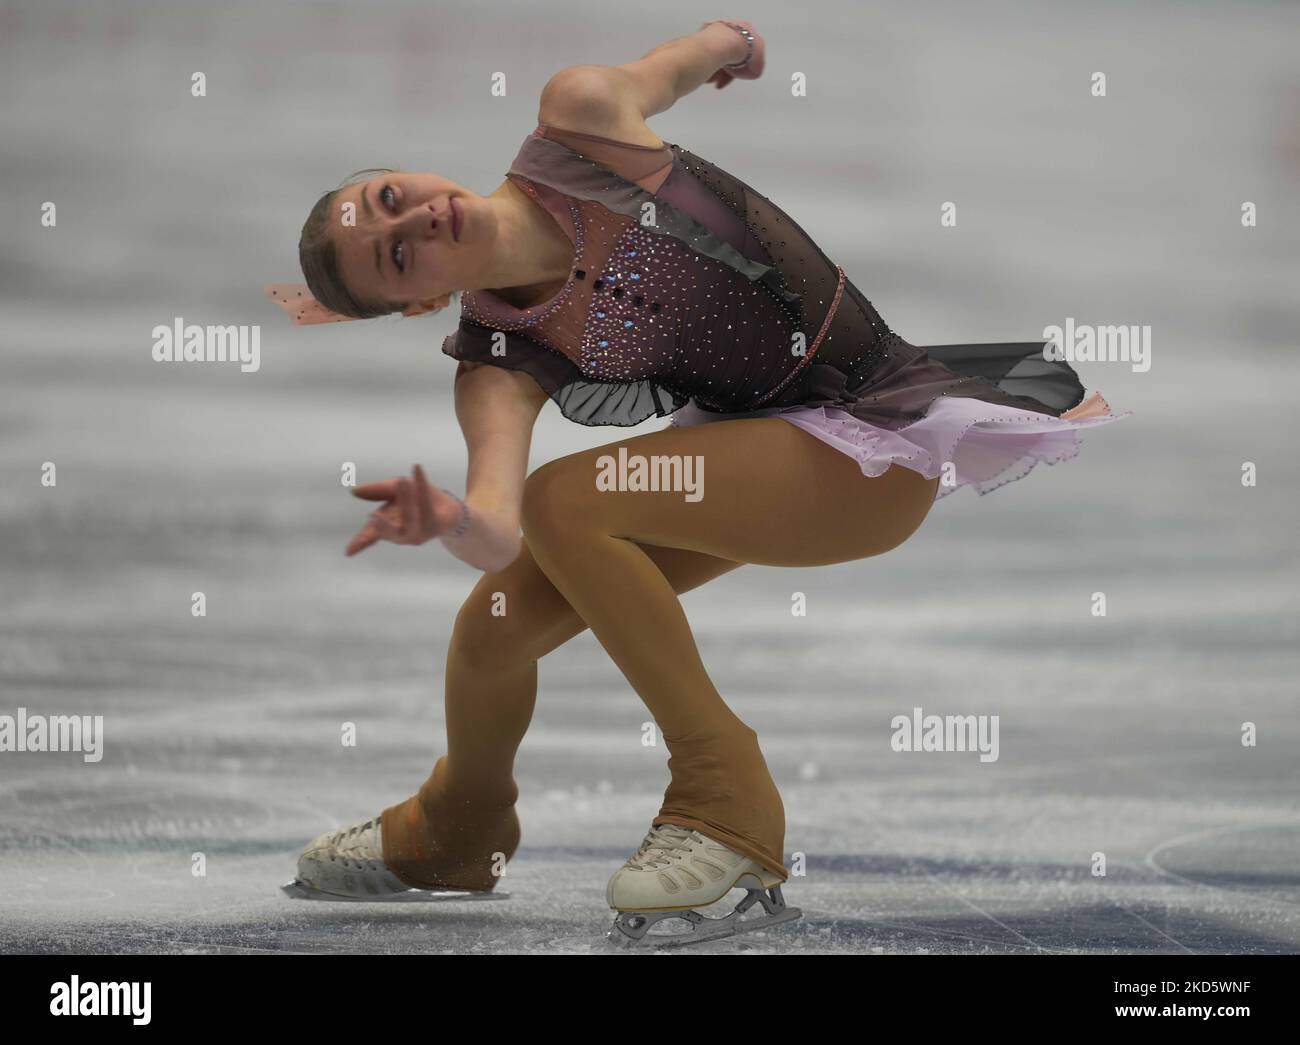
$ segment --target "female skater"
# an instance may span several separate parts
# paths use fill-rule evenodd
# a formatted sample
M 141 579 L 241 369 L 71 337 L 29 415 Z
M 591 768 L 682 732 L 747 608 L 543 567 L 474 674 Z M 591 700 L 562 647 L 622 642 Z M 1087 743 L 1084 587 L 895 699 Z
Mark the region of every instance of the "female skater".
M 456 617 L 445 674 L 447 749 L 417 793 L 370 820 L 319 837 L 300 856 L 299 882 L 324 893 L 370 898 L 416 889 L 490 891 L 520 841 L 512 763 L 533 711 L 538 659 L 589 627 L 651 711 L 669 749 L 670 785 L 641 847 L 610 880 L 606 896 L 624 933 L 636 937 L 658 918 L 714 903 L 737 884 L 778 918 L 784 870 L 784 808 L 753 731 L 730 710 L 708 677 L 677 596 L 745 563 L 785 566 L 843 563 L 887 552 L 918 529 L 936 498 L 968 484 L 983 492 L 1077 452 L 1078 429 L 1115 419 L 1099 395 L 1088 398 L 1070 366 L 1045 357 L 1043 342 L 917 348 L 890 330 L 870 302 L 781 208 L 720 167 L 653 134 L 644 121 L 701 85 L 760 76 L 765 45 L 746 21 L 713 21 L 625 66 L 575 66 L 552 77 L 540 98 L 539 127 L 527 136 L 502 184 L 486 197 L 433 173 L 382 172 L 322 196 L 306 221 L 299 251 L 307 289 L 280 285 L 267 290 L 301 323 L 437 311 L 462 291 L 460 323 L 442 350 L 457 360 L 454 407 L 469 450 L 465 499 L 430 484 L 422 472 L 356 488 L 356 495 L 382 504 L 348 546 L 349 556 L 381 540 L 417 545 L 438 537 L 451 553 L 485 572 Z M 578 424 L 625 426 L 672 414 L 670 426 L 547 463 L 525 478 L 532 426 L 547 398 Z M 597 484 L 603 455 L 704 464 L 702 498 L 655 486 Z

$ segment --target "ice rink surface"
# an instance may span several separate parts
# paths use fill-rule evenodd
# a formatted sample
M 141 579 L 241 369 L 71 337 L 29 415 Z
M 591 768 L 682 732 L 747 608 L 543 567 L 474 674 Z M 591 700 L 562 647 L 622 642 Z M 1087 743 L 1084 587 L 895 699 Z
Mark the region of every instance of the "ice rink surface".
M 768 39 L 768 75 L 718 92 L 707 86 L 650 123 L 660 134 L 734 171 L 791 212 L 905 337 L 917 344 L 1033 339 L 1051 321 L 1151 324 L 1152 369 L 1082 363 L 1084 382 L 1134 417 L 1087 434 L 1080 456 L 981 498 L 965 489 L 942 501 L 912 540 L 881 558 L 811 570 L 745 567 L 683 597 L 715 684 L 759 736 L 786 803 L 786 856 L 807 868 L 785 888 L 802 921 L 703 949 L 739 952 L 1295 952 L 1300 946 L 1295 419 L 1300 88 L 1294 57 L 1300 10 L 1285 4 L 959 4 L 822 4 L 817 17 L 757 0 L 744 13 Z M 7 246 L 0 283 L 0 712 L 104 715 L 105 757 L 0 752 L 0 951 L 585 952 L 610 924 L 604 883 L 641 840 L 667 782 L 665 750 L 641 746 L 645 708 L 589 633 L 542 661 L 537 714 L 517 762 L 523 842 L 494 900 L 411 904 L 307 904 L 279 894 L 305 841 L 407 797 L 443 750 L 442 671 L 452 618 L 478 575 L 435 545 L 341 554 L 364 514 L 339 484 L 340 462 L 356 461 L 362 481 L 402 474 L 418 459 L 437 483 L 462 490 L 465 454 L 450 406 L 451 361 L 438 351 L 455 318 L 293 330 L 259 292 L 263 282 L 298 280 L 294 243 L 310 202 L 352 170 L 381 164 L 435 170 L 484 193 L 495 187 L 534 121 L 540 86 L 566 64 L 624 62 L 698 26 L 697 4 L 541 5 L 0 4 Z M 262 323 L 261 370 L 153 363 L 150 329 L 179 315 L 192 323 Z M 889 720 L 919 706 L 927 713 L 999 715 L 1000 757 L 891 751 Z M 641 432 L 578 428 L 548 407 L 539 423 L 532 463 Z M 789 98 L 790 71 L 808 73 L 809 98 Z M 944 200 L 959 203 L 958 229 L 937 227 Z M 508 74 L 507 98 L 486 95 L 493 70 Z M 1089 97 L 1088 76 L 1108 72 L 1108 97 Z M 57 229 L 38 225 L 45 200 L 58 202 Z M 190 98 L 192 71 L 208 74 L 208 97 Z M 1240 227 L 1245 200 L 1258 204 L 1259 227 Z M 207 617 L 190 616 L 192 592 L 207 594 Z M 807 617 L 791 616 L 791 593 L 807 594 Z M 57 487 L 39 483 L 45 461 L 58 464 Z M 1258 466 L 1258 486 L 1241 485 L 1243 461 Z M 343 722 L 356 723 L 357 746 L 340 745 Z

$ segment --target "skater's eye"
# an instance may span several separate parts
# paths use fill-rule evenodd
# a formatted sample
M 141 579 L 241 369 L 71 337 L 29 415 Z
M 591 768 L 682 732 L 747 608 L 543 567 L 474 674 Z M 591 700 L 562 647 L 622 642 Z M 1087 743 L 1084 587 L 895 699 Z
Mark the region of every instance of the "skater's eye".
M 396 209 L 396 195 L 392 185 L 386 185 L 380 190 L 379 197 L 382 204 L 391 211 Z
M 391 254 L 394 266 L 398 269 L 399 273 L 405 273 L 405 268 L 404 263 L 405 259 L 404 244 L 399 241 L 393 245 Z

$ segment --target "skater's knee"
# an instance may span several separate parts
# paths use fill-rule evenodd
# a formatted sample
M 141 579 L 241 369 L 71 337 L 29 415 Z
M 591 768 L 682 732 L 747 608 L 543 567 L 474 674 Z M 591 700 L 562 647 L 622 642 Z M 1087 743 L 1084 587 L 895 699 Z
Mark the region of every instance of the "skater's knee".
M 556 462 L 552 461 L 541 466 L 528 475 L 525 481 L 521 505 L 521 530 L 532 540 L 552 530 L 558 515 L 558 506 L 555 502 L 557 493 Z
M 537 656 L 521 623 L 523 614 L 517 606 L 513 615 L 509 604 L 510 594 L 504 590 L 480 597 L 477 592 L 462 605 L 455 619 L 448 654 L 457 666 L 481 673 L 497 673 L 516 669 L 536 660 Z
M 521 507 L 521 528 L 531 543 L 548 542 L 553 538 L 571 536 L 591 520 L 591 494 L 595 488 L 595 477 L 589 466 L 583 463 L 581 454 L 549 461 L 533 471 L 525 481 Z

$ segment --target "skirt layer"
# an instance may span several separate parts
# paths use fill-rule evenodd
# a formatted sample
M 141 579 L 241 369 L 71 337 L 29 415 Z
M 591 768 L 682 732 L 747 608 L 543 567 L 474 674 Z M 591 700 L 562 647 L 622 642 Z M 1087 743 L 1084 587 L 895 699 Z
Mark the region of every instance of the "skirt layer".
M 702 410 L 692 401 L 672 414 L 671 424 L 679 427 L 737 418 L 774 416 L 793 424 L 854 459 L 865 476 L 880 476 L 894 463 L 911 469 L 928 478 L 941 478 L 936 497 L 941 498 L 968 484 L 981 495 L 1028 474 L 1039 461 L 1054 464 L 1078 455 L 1081 431 L 1127 417 L 1129 413 L 1113 414 L 1103 398 L 1095 393 L 1058 417 L 970 398 L 947 396 L 935 400 L 922 418 L 895 430 L 880 427 L 835 406 L 797 405 L 726 414 Z

